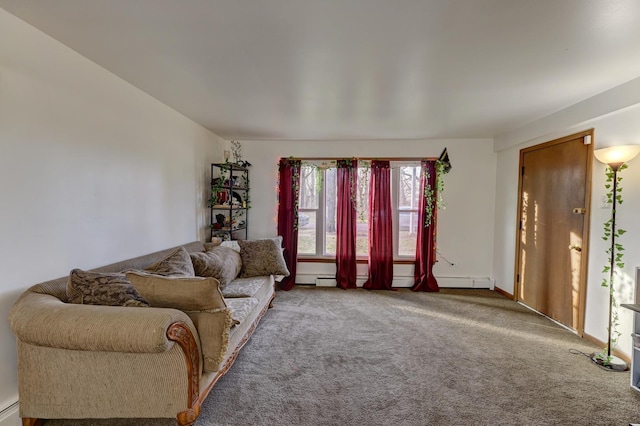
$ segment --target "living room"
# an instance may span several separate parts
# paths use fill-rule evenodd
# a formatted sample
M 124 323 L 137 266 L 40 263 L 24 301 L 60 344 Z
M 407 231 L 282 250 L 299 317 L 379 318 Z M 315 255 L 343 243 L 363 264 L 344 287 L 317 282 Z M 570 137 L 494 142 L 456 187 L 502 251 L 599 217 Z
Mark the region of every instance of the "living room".
M 208 238 L 210 164 L 223 161 L 231 139 L 241 141 L 243 158 L 252 164 L 251 239 L 275 236 L 277 165 L 279 157 L 434 157 L 447 147 L 454 168 L 445 178 L 445 209 L 438 213 L 438 250 L 452 264 L 439 260 L 433 274 L 455 286 L 461 281 L 485 280 L 505 295 L 515 295 L 515 264 L 520 150 L 593 128 L 595 148 L 640 143 L 640 64 L 636 24 L 640 11 L 632 2 L 619 2 L 620 7 L 602 15 L 601 27 L 585 25 L 585 32 L 594 31 L 593 37 L 610 37 L 611 62 L 592 57 L 588 75 L 610 75 L 612 79 L 588 86 L 588 97 L 574 75 L 554 74 L 550 63 L 548 79 L 532 82 L 533 89 L 552 94 L 566 87 L 567 93 L 557 106 L 522 118 L 518 127 L 502 127 L 499 133 L 440 137 L 427 134 L 399 138 L 393 132 L 357 137 L 291 137 L 257 133 L 258 125 L 237 137 L 231 124 L 221 136 L 128 81 L 108 70 L 10 12 L 20 2 L 0 1 L 0 183 L 3 197 L 0 246 L 4 273 L 0 286 L 0 374 L 0 425 L 16 425 L 18 396 L 15 339 L 6 320 L 11 307 L 24 290 L 35 283 L 68 274 L 74 267 L 93 268 L 145 253 Z M 600 286 L 607 243 L 601 239 L 602 225 L 611 214 L 600 202 L 605 194 L 604 165 L 593 161 L 589 261 L 585 313 L 584 334 L 600 343 L 607 341 L 607 289 Z M 640 169 L 633 161 L 624 173 L 624 204 L 618 213 L 619 225 L 626 230 L 624 285 L 617 289 L 620 304 L 634 302 L 636 269 L 640 264 L 640 225 L 634 221 L 636 209 L 640 209 Z M 619 350 L 628 356 L 631 352 L 632 313 L 621 309 Z M 178 59 L 168 58 L 164 66 L 178 71 L 181 65 Z M 616 27 L 604 21 L 606 15 L 621 20 Z M 547 45 L 533 42 L 526 48 L 543 50 Z M 511 64 L 519 72 L 525 73 L 527 63 Z M 503 90 L 500 86 L 487 85 L 487 92 Z M 307 265 L 306 273 L 326 273 Z M 520 103 L 527 103 L 527 92 L 521 91 Z M 367 122 L 374 129 L 376 110 Z M 492 97 L 482 98 L 489 110 Z M 34 12 L 33 19 L 48 20 Z M 37 3 L 24 1 L 37 11 Z

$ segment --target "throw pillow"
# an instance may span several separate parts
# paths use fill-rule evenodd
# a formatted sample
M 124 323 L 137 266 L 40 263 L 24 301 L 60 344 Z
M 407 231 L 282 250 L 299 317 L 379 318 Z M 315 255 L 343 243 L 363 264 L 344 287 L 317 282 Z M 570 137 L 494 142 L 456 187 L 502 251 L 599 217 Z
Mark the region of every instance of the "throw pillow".
M 231 248 L 226 247 L 216 246 L 204 252 L 196 252 L 190 254 L 196 276 L 205 277 L 212 277 L 217 279 L 220 283 L 221 288 L 223 288 L 237 277 L 241 268 L 241 261 L 240 254 Z
M 195 275 L 192 262 L 188 252 L 184 247 L 180 247 L 164 258 L 145 269 L 145 271 L 153 274 L 167 276 L 177 276 L 194 277 Z
M 272 275 L 280 275 L 289 276 L 289 271 L 283 256 L 282 243 L 282 237 L 280 236 L 271 239 L 249 240 L 238 240 L 242 265 L 240 276 L 245 277 Z
M 172 277 L 149 274 L 141 272 L 127 272 L 126 276 L 134 287 L 149 303 L 153 307 L 172 308 L 187 311 L 199 311 L 226 307 L 225 303 L 219 288 L 219 283 L 215 278 L 199 277 Z
M 228 247 L 231 248 L 239 253 L 240 251 L 240 247 L 237 240 L 226 240 L 228 241 L 223 241 L 220 245 L 224 247 Z
M 138 293 L 124 274 L 110 273 L 101 273 L 84 271 L 79 269 L 73 269 L 70 274 L 67 284 L 66 291 L 69 303 L 80 304 L 116 306 L 149 307 L 149 303 Z

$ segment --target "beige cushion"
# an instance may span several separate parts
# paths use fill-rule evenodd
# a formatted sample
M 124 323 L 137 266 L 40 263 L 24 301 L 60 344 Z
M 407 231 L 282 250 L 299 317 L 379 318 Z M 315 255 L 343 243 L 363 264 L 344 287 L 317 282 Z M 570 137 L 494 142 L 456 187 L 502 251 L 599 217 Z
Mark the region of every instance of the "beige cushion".
M 259 303 L 259 299 L 252 297 L 246 297 L 242 298 L 232 298 L 227 301 L 228 307 L 231 311 L 231 315 L 233 320 L 236 325 L 242 323 L 249 315 L 255 308 Z
M 216 239 L 216 240 L 210 242 L 204 243 L 203 244 L 205 251 L 210 250 L 215 247 L 220 246 L 222 242 L 222 240 L 220 240 Z
M 238 240 L 242 265 L 240 277 L 248 277 L 270 275 L 280 275 L 289 276 L 289 271 L 283 256 L 281 244 L 282 244 L 282 236 L 275 237 L 277 238 L 254 240 Z
M 228 247 L 240 253 L 240 247 L 237 240 L 229 240 L 225 241 L 222 241 L 220 245 L 224 247 Z
M 254 297 L 265 285 L 265 281 L 269 282 L 268 276 L 255 276 L 257 277 L 239 278 L 235 279 L 221 290 L 225 300 L 229 298 Z
M 219 288 L 219 283 L 215 278 L 193 277 L 169 277 L 138 272 L 127 272 L 126 276 L 134 287 L 149 303 L 153 307 L 173 308 L 185 311 L 200 311 L 227 307 Z
M 217 246 L 207 250 L 206 252 L 196 252 L 190 254 L 196 276 L 217 278 L 220 283 L 221 289 L 238 276 L 241 266 L 241 259 L 239 253 L 230 248 Z
M 164 258 L 145 269 L 145 271 L 158 275 L 169 276 L 179 276 L 194 277 L 195 274 L 189 253 L 184 247 L 180 247 Z
M 66 291 L 69 303 L 96 305 L 146 307 L 150 305 L 135 289 L 125 275 L 120 273 L 100 273 L 84 271 L 79 269 L 75 269 L 71 271 L 68 281 Z

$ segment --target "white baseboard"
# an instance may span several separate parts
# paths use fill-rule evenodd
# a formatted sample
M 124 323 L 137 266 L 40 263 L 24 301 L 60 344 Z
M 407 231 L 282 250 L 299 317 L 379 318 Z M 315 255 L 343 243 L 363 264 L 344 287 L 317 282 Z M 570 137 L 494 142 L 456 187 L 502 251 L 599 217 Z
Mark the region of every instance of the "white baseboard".
M 0 426 L 21 426 L 21 420 L 19 416 L 19 402 L 16 401 L 15 403 L 0 411 Z

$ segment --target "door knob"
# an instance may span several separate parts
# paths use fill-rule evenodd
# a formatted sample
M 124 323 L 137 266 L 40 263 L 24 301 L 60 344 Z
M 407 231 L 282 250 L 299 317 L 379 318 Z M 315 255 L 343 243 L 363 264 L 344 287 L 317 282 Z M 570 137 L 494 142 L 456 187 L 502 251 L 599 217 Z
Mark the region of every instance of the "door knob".
M 574 244 L 570 244 L 572 245 L 569 245 L 569 249 L 572 250 L 579 252 L 583 251 L 581 250 L 583 249 L 579 246 Z
M 585 215 L 586 213 L 586 208 L 574 208 L 573 210 L 573 214 L 580 214 Z

